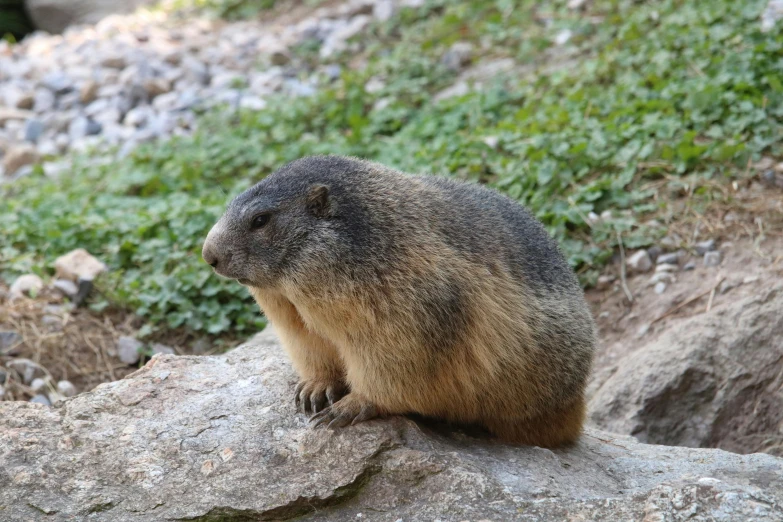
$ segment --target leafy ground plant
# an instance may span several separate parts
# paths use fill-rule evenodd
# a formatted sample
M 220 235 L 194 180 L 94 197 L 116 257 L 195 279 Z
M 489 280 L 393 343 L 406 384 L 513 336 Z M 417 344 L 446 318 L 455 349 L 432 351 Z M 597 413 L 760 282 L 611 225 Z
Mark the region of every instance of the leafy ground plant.
M 664 231 L 644 223 L 672 212 L 672 197 L 684 192 L 694 197 L 690 204 L 705 205 L 723 194 L 710 188 L 749 175 L 748 162 L 763 153 L 778 155 L 783 117 L 783 35 L 779 29 L 761 34 L 758 20 L 766 2 L 725 0 L 634 2 L 630 0 L 594 0 L 586 12 L 569 11 L 564 2 L 438 1 L 402 10 L 356 39 L 352 51 L 330 60 L 343 67 L 342 77 L 310 98 L 277 100 L 261 112 L 218 111 L 204 116 L 196 135 L 147 146 L 117 164 L 95 166 L 86 161 L 59 180 L 45 180 L 41 174 L 2 188 L 0 262 L 5 279 L 30 270 L 44 273 L 56 256 L 76 247 L 87 248 L 112 266 L 112 276 L 102 284 L 105 300 L 92 306 L 114 303 L 131 309 L 155 326 L 216 334 L 254 330 L 263 324 L 243 288 L 215 277 L 200 260 L 200 243 L 231 197 L 282 164 L 306 154 L 333 153 L 367 157 L 404 170 L 454 176 L 490 184 L 531 208 L 557 239 L 587 285 L 610 256 L 621 232 L 626 248 L 647 245 Z M 472 83 L 464 71 L 452 70 L 444 58 L 455 41 L 471 42 L 472 68 L 504 63 L 505 73 L 481 88 L 443 99 L 437 93 L 456 82 Z M 315 65 L 314 46 L 304 45 L 296 58 Z M 587 216 L 609 211 L 612 218 L 596 224 Z M 366 66 L 353 70 L 357 52 Z

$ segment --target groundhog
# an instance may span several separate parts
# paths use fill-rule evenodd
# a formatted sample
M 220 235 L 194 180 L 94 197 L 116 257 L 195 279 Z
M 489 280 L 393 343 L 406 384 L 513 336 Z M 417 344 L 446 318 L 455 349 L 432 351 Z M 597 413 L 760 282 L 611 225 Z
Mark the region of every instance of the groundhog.
M 483 427 L 504 442 L 551 447 L 571 443 L 579 437 L 585 415 L 584 390 L 595 346 L 595 325 L 577 278 L 543 225 L 518 203 L 487 187 L 431 175 L 412 176 L 369 161 L 337 156 L 315 156 L 292 161 L 234 199 L 206 237 L 202 257 L 219 274 L 247 286 L 265 315 L 273 324 L 301 379 L 295 391 L 295 403 L 318 424 L 341 426 L 393 414 L 415 414 L 457 424 Z

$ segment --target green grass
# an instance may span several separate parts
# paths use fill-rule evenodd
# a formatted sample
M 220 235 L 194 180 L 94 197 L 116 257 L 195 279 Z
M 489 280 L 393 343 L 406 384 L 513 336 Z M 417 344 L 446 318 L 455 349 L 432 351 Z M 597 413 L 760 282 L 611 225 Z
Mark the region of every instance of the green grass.
M 312 98 L 273 100 L 270 109 L 255 113 L 216 112 L 203 117 L 197 135 L 144 147 L 123 162 L 106 166 L 79 166 L 57 183 L 35 176 L 0 190 L 0 219 L 5 233 L 0 238 L 0 265 L 6 280 L 26 271 L 50 272 L 52 259 L 76 247 L 85 247 L 111 265 L 112 275 L 101 284 L 106 300 L 92 303 L 97 308 L 110 302 L 130 308 L 156 326 L 216 334 L 257 329 L 262 323 L 244 288 L 213 276 L 199 256 L 201 241 L 230 198 L 282 164 L 306 154 L 335 153 L 367 157 L 407 171 L 440 173 L 491 184 L 531 208 L 558 240 L 571 263 L 588 285 L 614 250 L 618 230 L 628 248 L 650 244 L 661 231 L 640 225 L 670 205 L 649 187 L 662 184 L 668 193 L 687 183 L 701 204 L 715 197 L 708 186 L 744 176 L 748 159 L 764 152 L 778 155 L 783 119 L 783 32 L 759 33 L 759 16 L 766 2 L 724 0 L 635 2 L 628 0 L 595 0 L 588 14 L 572 13 L 563 2 L 437 1 L 402 11 L 357 39 L 367 58 L 367 67 L 359 72 L 346 69 L 341 79 Z M 439 62 L 443 53 L 457 39 L 475 43 L 477 65 L 498 58 L 514 58 L 520 69 L 474 93 L 434 103 L 432 96 L 457 78 Z M 585 215 L 612 210 L 612 222 L 588 226 Z M 317 47 L 306 44 L 297 48 L 297 59 L 314 63 Z M 557 49 L 550 41 L 563 28 L 575 35 L 567 45 Z M 385 87 L 370 94 L 363 86 L 373 77 L 381 78 Z M 340 56 L 332 61 L 346 65 L 352 57 Z M 490 136 L 498 141 L 494 149 L 485 142 Z

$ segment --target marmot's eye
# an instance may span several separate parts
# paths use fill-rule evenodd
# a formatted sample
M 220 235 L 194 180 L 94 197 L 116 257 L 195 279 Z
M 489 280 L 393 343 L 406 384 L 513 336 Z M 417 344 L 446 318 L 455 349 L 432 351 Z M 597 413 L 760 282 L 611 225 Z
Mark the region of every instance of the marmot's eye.
M 268 223 L 270 218 L 270 214 L 266 213 L 264 214 L 260 214 L 254 217 L 251 223 L 251 229 L 259 229 L 263 227 Z

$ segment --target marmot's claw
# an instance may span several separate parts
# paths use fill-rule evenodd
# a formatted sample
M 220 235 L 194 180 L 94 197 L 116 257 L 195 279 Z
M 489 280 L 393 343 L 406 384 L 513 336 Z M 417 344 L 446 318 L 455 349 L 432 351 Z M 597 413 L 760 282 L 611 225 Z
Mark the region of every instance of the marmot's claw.
M 310 418 L 308 422 L 314 423 L 312 427 L 315 428 L 322 424 L 331 418 L 329 415 L 331 406 L 330 406 L 323 410 L 319 413 L 314 415 Z
M 300 404 L 301 406 L 301 398 L 300 394 L 306 383 L 306 381 L 300 381 L 297 385 L 295 389 L 295 403 L 297 411 L 301 411 Z
M 332 386 L 328 386 L 326 390 L 326 395 L 328 402 L 330 406 L 337 402 L 342 397 L 342 393 L 341 393 Z
M 351 393 L 311 417 L 309 421 L 313 423 L 313 429 L 328 422 L 328 428 L 343 427 L 349 425 L 353 425 L 379 416 L 379 411 L 377 407 L 371 403 L 358 398 Z
M 316 391 L 310 395 L 310 400 L 311 410 L 314 414 L 324 409 L 324 407 L 327 401 L 324 392 L 320 392 Z
M 379 414 L 378 409 L 373 405 L 369 403 L 363 405 L 361 409 L 359 414 L 352 420 L 351 425 L 354 425 L 360 422 L 372 419 L 380 415 Z
M 331 405 L 338 401 L 345 393 L 345 389 L 342 385 L 331 382 L 314 379 L 300 381 L 296 387 L 295 392 L 295 404 L 298 411 L 308 414 L 314 414 L 322 411 L 327 404 Z

